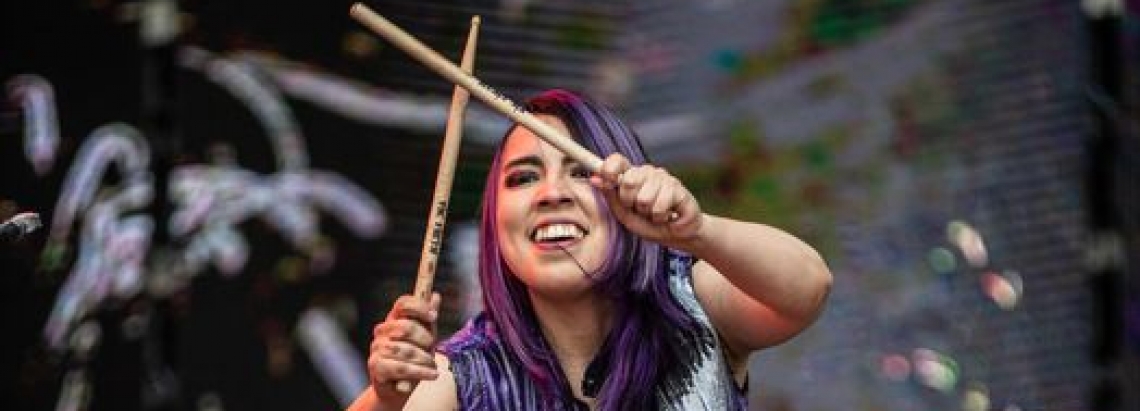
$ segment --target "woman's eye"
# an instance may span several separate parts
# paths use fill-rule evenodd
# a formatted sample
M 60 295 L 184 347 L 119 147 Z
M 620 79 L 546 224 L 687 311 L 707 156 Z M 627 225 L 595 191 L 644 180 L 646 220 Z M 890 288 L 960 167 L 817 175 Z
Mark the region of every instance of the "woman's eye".
M 509 173 L 505 179 L 505 185 L 509 188 L 517 187 L 538 180 L 538 173 L 533 171 L 525 170 L 523 171 L 517 171 Z
M 575 178 L 588 179 L 593 173 L 584 166 L 575 166 L 571 171 L 571 176 Z

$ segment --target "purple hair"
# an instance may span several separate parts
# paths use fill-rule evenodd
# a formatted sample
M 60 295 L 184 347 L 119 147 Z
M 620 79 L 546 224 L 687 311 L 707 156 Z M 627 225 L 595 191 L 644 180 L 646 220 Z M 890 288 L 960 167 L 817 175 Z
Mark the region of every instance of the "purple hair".
M 602 196 L 595 192 L 595 198 L 611 226 L 608 251 L 605 261 L 590 277 L 597 292 L 612 299 L 615 309 L 613 326 L 598 357 L 608 357 L 608 374 L 597 395 L 599 410 L 640 409 L 655 403 L 655 387 L 668 373 L 687 368 L 698 349 L 686 342 L 702 334 L 701 328 L 670 294 L 667 274 L 666 249 L 658 244 L 644 240 L 626 230 L 609 212 Z M 525 287 L 512 273 L 502 257 L 495 228 L 500 163 L 503 143 L 494 158 L 486 184 L 482 209 L 479 270 L 485 310 L 501 336 L 546 397 L 568 395 L 561 390 L 566 381 L 558 362 L 542 335 Z M 528 101 L 525 109 L 533 113 L 553 115 L 561 119 L 574 137 L 587 149 L 603 158 L 612 153 L 621 153 L 635 165 L 647 163 L 647 158 L 635 133 L 607 108 L 576 93 L 556 89 L 544 92 Z

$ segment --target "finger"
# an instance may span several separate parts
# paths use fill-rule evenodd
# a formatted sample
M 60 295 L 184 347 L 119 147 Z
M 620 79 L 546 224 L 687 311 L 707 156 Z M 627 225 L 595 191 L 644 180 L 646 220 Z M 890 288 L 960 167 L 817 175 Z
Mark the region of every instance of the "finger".
M 650 219 L 653 207 L 660 196 L 663 188 L 662 183 L 661 172 L 654 171 L 649 173 L 635 195 L 635 207 L 639 214 L 648 219 Z M 666 199 L 668 202 L 672 199 Z
M 419 321 L 428 324 L 434 323 L 436 319 L 438 311 L 438 307 L 433 310 L 432 301 L 426 301 L 414 296 L 407 295 L 399 298 L 389 318 L 391 320 L 404 318 Z
M 619 197 L 620 195 L 616 190 L 604 190 L 602 193 L 610 210 L 619 221 L 626 221 L 632 213 L 622 202 Z
M 399 381 L 408 381 L 433 380 L 438 377 L 439 372 L 434 365 L 430 366 L 405 362 L 388 358 L 380 358 L 375 361 L 375 373 L 379 378 L 375 381 L 379 384 L 390 384 Z
M 439 371 L 433 367 L 429 367 L 422 365 L 406 363 L 378 356 L 370 356 L 367 363 L 370 380 L 375 388 L 382 390 L 394 390 L 396 381 L 411 380 L 417 380 L 433 379 L 438 377 Z
M 675 205 L 672 210 L 669 223 L 674 229 L 692 226 L 699 223 L 699 220 L 703 217 L 698 202 L 690 195 L 688 195 Z
M 621 174 L 618 180 L 618 186 L 619 197 L 621 204 L 630 209 L 636 209 L 638 191 L 643 184 L 646 178 L 646 172 L 647 168 L 644 166 L 638 166 L 630 169 Z
M 426 366 L 431 367 L 435 367 L 434 355 L 430 352 L 422 348 L 406 342 L 400 341 L 388 341 L 380 351 L 380 355 L 385 358 Z
M 606 157 L 597 173 L 605 182 L 616 183 L 619 176 L 630 168 L 631 164 L 628 159 L 619 153 L 613 153 Z
M 392 340 L 404 341 L 426 349 L 431 348 L 435 341 L 434 335 L 427 325 L 417 321 L 406 319 L 399 319 L 392 322 L 391 329 L 389 335 Z
M 386 342 L 391 340 L 386 338 L 373 338 L 373 340 L 371 341 L 369 349 L 370 355 L 383 355 L 383 352 Z
M 394 319 L 399 317 L 403 310 L 403 306 L 413 303 L 417 299 L 413 295 L 406 294 L 402 295 L 395 300 L 386 318 L 386 320 Z
M 690 222 L 701 216 L 701 211 L 700 206 L 695 196 L 679 180 L 675 180 L 680 197 L 673 208 L 674 216 L 674 220 L 680 219 L 684 219 Z
M 674 218 L 678 217 L 676 209 L 681 201 L 683 201 L 684 195 L 675 182 L 665 184 L 650 208 L 650 217 L 653 222 L 657 224 L 662 224 L 670 222 Z

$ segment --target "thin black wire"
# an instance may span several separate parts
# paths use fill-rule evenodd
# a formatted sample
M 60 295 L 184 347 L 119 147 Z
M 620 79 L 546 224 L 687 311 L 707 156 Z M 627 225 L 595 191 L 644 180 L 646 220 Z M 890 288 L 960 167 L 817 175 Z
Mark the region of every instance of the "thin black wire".
M 576 257 L 562 246 L 561 245 L 557 245 L 558 248 L 563 251 L 566 255 L 572 259 L 582 272 L 585 277 L 589 278 L 593 277 L 576 258 Z

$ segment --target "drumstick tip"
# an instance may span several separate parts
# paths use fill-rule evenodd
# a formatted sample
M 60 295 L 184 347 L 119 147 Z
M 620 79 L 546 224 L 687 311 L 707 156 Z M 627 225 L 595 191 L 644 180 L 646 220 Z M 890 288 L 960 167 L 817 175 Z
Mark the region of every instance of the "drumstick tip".
M 478 15 L 476 15 L 471 18 L 471 22 L 472 26 L 478 26 L 481 22 L 481 17 Z
M 366 7 L 363 3 L 357 2 L 351 5 L 349 12 L 350 15 L 357 15 L 363 11 L 364 11 Z

